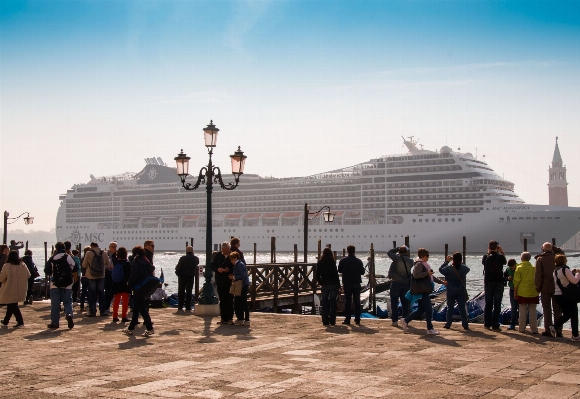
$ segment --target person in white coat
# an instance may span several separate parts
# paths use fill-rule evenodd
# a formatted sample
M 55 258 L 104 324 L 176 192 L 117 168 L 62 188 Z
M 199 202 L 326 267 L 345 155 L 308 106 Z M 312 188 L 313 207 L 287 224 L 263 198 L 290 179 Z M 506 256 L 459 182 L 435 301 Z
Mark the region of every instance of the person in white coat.
M 16 328 L 24 326 L 23 318 L 17 303 L 25 301 L 28 288 L 28 279 L 30 275 L 28 268 L 20 259 L 17 251 L 11 251 L 8 255 L 7 262 L 4 264 L 0 273 L 0 283 L 3 283 L 0 287 L 0 304 L 6 304 L 6 313 L 5 317 L 1 322 L 3 326 L 7 326 L 13 314 L 17 323 L 14 327 Z

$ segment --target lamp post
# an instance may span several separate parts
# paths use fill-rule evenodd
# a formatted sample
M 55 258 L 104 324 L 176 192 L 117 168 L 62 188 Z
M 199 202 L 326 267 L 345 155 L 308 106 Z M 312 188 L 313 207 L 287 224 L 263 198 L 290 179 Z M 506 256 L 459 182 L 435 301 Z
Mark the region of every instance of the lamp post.
M 324 221 L 327 222 L 332 223 L 334 220 L 335 213 L 331 212 L 330 206 L 324 206 L 316 212 L 309 212 L 310 206 L 305 202 L 304 211 L 304 263 L 307 263 L 308 243 L 308 226 L 309 216 L 313 215 L 315 216 L 311 219 L 315 219 L 325 208 L 327 211 L 323 213 Z
M 238 186 L 240 177 L 243 173 L 246 157 L 239 147 L 237 151 L 231 156 L 230 154 L 232 170 L 235 179 L 235 183 L 229 183 L 225 184 L 222 179 L 220 168 L 213 165 L 212 161 L 213 149 L 216 145 L 219 130 L 211 120 L 209 125 L 203 129 L 204 133 L 205 145 L 207 147 L 209 158 L 208 164 L 200 169 L 197 180 L 194 185 L 185 181 L 189 174 L 189 157 L 181 151 L 175 159 L 177 167 L 177 173 L 181 180 L 183 188 L 187 190 L 196 190 L 202 183 L 206 185 L 207 203 L 206 240 L 206 260 L 204 274 L 205 281 L 198 300 L 198 305 L 217 305 L 219 300 L 215 297 L 211 279 L 213 275 L 210 265 L 212 252 L 212 205 L 211 198 L 214 183 L 219 184 L 222 189 L 227 190 L 233 190 Z M 210 309 L 207 314 L 214 313 Z M 199 313 L 195 314 L 203 314 L 203 310 Z
M 14 218 L 9 218 L 9 213 L 8 211 L 4 211 L 3 240 L 3 244 L 7 244 L 7 228 L 8 224 L 12 224 L 19 220 L 22 216 L 26 214 L 27 216 L 23 218 L 24 221 L 26 225 L 31 224 L 33 224 L 34 217 L 30 217 L 29 212 L 25 212 L 18 216 Z M 12 222 L 8 222 L 8 220 L 13 220 Z

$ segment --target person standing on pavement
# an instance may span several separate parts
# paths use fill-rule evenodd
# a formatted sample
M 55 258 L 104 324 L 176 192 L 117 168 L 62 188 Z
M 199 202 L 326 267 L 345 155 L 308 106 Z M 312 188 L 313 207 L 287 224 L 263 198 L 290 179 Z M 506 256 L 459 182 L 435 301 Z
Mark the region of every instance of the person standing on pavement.
M 484 326 L 489 329 L 501 331 L 499 320 L 501 310 L 501 306 L 504 290 L 504 285 L 503 266 L 506 265 L 507 261 L 502 248 L 496 240 L 490 240 L 488 247 L 488 252 L 483 256 L 482 261 L 484 268 L 485 309 L 484 312 Z
M 106 316 L 108 315 L 107 311 L 108 307 L 104 293 L 105 273 L 106 268 L 110 267 L 109 262 L 109 258 L 104 250 L 100 249 L 98 243 L 92 241 L 90 245 L 91 248 L 85 255 L 82 266 L 86 271 L 86 276 L 88 280 L 88 296 L 89 312 L 86 317 L 96 317 L 96 310 L 97 298 L 98 298 L 100 314 L 102 316 Z
M 538 334 L 536 306 L 539 302 L 539 298 L 538 293 L 535 288 L 535 267 L 530 263 L 531 255 L 528 251 L 521 254 L 521 263 L 516 266 L 513 280 L 514 288 L 514 296 L 518 303 L 519 307 L 519 332 L 525 332 L 529 312 L 529 322 L 532 334 Z
M 517 300 L 515 297 L 514 283 L 513 281 L 515 272 L 517 265 L 517 261 L 514 259 L 508 259 L 507 267 L 504 273 L 504 277 L 509 287 L 510 308 L 510 325 L 507 330 L 515 330 L 518 322 L 519 309 L 519 305 Z
M 198 269 L 199 261 L 198 257 L 194 255 L 193 246 L 186 246 L 186 254 L 180 258 L 174 272 L 178 277 L 178 311 L 183 310 L 184 303 L 186 311 L 191 311 L 192 297 L 192 292 L 195 278 L 198 274 Z
M 411 276 L 411 270 L 413 266 L 413 261 L 408 254 L 408 249 L 405 245 L 400 247 L 391 249 L 386 253 L 392 261 L 387 276 L 391 281 L 390 291 L 391 309 L 391 318 L 393 326 L 398 326 L 398 303 L 401 302 L 402 308 L 402 314 L 403 318 L 408 316 L 410 304 L 409 303 L 405 296 L 410 288 Z
M 34 298 L 34 292 L 33 288 L 34 284 L 34 279 L 40 275 L 32 257 L 32 251 L 28 249 L 29 250 L 25 250 L 25 256 L 22 257 L 22 261 L 26 264 L 30 274 L 28 281 L 28 287 L 26 299 L 24 304 L 32 305 Z
M 335 259 L 331 249 L 327 247 L 323 251 L 321 258 L 317 264 L 316 276 L 318 284 L 321 286 L 321 312 L 322 322 L 324 326 L 334 326 L 336 322 L 336 302 L 338 293 L 340 286 L 340 281 Z
M 108 316 L 110 313 L 110 309 L 111 303 L 113 299 L 114 294 L 113 289 L 112 270 L 114 266 L 117 262 L 117 248 L 118 246 L 116 242 L 110 242 L 109 247 L 107 251 L 107 255 L 109 260 L 109 266 L 105 268 L 104 294 L 105 298 L 106 306 L 106 310 L 105 312 Z
M 1 322 L 3 326 L 7 326 L 13 314 L 17 323 L 14 328 L 24 327 L 23 318 L 17 302 L 21 302 L 26 298 L 28 285 L 28 279 L 30 276 L 27 266 L 20 260 L 17 251 L 10 251 L 6 263 L 0 273 L 0 281 L 2 285 L 0 288 L 0 304 L 6 304 L 6 314 L 4 318 Z
M 133 261 L 131 267 L 131 273 L 127 285 L 133 289 L 133 313 L 131 321 L 128 327 L 122 332 L 128 335 L 133 335 L 133 331 L 138 323 L 139 314 L 143 317 L 143 320 L 146 330 L 141 336 L 148 337 L 154 335 L 153 323 L 149 314 L 149 303 L 150 293 L 139 294 L 135 289 L 136 284 L 143 282 L 155 274 L 155 268 L 147 256 L 147 252 L 142 246 L 137 246 L 132 249 Z M 150 248 L 154 248 L 153 241 L 149 240 L 144 243 Z M 150 250 L 151 255 L 152 257 L 152 251 Z
M 465 331 L 469 331 L 468 317 L 467 312 L 466 303 L 469 298 L 466 288 L 466 278 L 470 270 L 463 262 L 463 257 L 461 253 L 456 252 L 451 256 L 447 256 L 445 261 L 439 269 L 439 272 L 444 275 L 447 283 L 447 304 L 446 323 L 443 328 L 450 329 L 452 324 L 454 308 L 456 303 L 459 309 L 462 325 Z
M 570 320 L 572 334 L 571 341 L 580 341 L 578 326 L 578 307 L 577 302 L 568 298 L 562 293 L 562 289 L 568 287 L 569 284 L 577 285 L 580 281 L 580 274 L 577 269 L 571 270 L 567 265 L 567 260 L 566 256 L 562 254 L 555 255 L 555 269 L 554 273 L 555 289 L 554 297 L 556 302 L 561 310 L 562 314 L 549 329 L 552 336 L 557 337 L 557 331 L 562 329 L 563 324 Z
M 238 252 L 230 252 L 229 259 L 233 267 L 233 274 L 230 278 L 234 281 L 242 281 L 242 285 L 241 294 L 238 296 L 234 296 L 234 307 L 237 320 L 235 321 L 235 325 L 243 325 L 248 326 L 250 325 L 249 308 L 247 300 L 248 292 L 250 284 L 246 264 L 241 260 Z
M 127 315 L 129 300 L 129 296 L 131 292 L 131 289 L 128 284 L 131 272 L 131 263 L 127 260 L 128 254 L 125 247 L 120 247 L 116 252 L 116 262 L 111 273 L 113 282 L 112 288 L 113 292 L 113 322 L 119 322 L 118 313 L 119 306 L 122 301 L 121 322 L 129 322 Z
M 356 325 L 360 325 L 361 306 L 360 297 L 361 285 L 362 281 L 361 277 L 365 272 L 363 262 L 355 256 L 355 245 L 347 245 L 347 252 L 348 256 L 339 261 L 338 272 L 342 274 L 342 280 L 345 296 L 345 318 L 342 324 L 350 325 L 352 308 L 354 305 L 354 316 Z
M 229 292 L 232 281 L 230 277 L 233 273 L 233 266 L 229 258 L 231 252 L 230 247 L 230 243 L 226 241 L 221 244 L 221 252 L 217 253 L 213 259 L 210 267 L 215 274 L 215 280 L 219 299 L 220 313 L 220 320 L 217 324 L 234 324 L 233 318 L 234 312 L 234 305 L 233 307 L 234 296 Z
M 553 320 L 557 320 L 561 317 L 562 313 L 559 305 L 554 298 L 555 290 L 554 269 L 555 271 L 555 252 L 552 244 L 546 241 L 541 248 L 542 252 L 536 256 L 535 271 L 535 283 L 536 291 L 541 294 L 541 301 L 543 312 L 543 322 L 545 330 L 541 335 L 551 337 L 550 327 L 553 325 Z M 556 333 L 557 337 L 562 337 L 562 332 L 561 327 Z
M 73 273 L 76 267 L 76 263 L 72 257 L 66 254 L 65 246 L 63 242 L 57 242 L 55 245 L 55 251 L 53 255 L 47 262 L 44 269 L 45 275 L 51 276 L 50 290 L 51 310 L 51 323 L 46 326 L 50 329 L 57 329 L 60 325 L 60 304 L 63 303 L 65 313 L 65 317 L 68 323 L 68 328 L 71 329 L 74 327 L 73 315 L 72 296 Z M 66 270 L 66 266 L 70 266 L 70 270 Z
M 80 275 L 81 289 L 79 302 L 80 304 L 80 311 L 83 312 L 85 308 L 84 305 L 86 300 L 88 304 L 88 293 L 89 281 L 86 275 L 86 268 L 83 266 L 86 255 L 91 249 L 90 245 L 83 248 L 83 255 L 80 261 L 81 265 L 79 273 Z

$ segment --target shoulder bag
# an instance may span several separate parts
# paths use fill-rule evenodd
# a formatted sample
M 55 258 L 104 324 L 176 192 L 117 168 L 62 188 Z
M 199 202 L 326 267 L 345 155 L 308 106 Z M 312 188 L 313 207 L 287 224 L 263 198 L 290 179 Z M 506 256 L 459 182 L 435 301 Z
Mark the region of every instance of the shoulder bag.
M 411 273 L 411 278 L 410 293 L 414 295 L 421 294 L 430 294 L 432 291 L 431 277 L 428 274 L 425 278 L 415 279 Z M 421 263 L 420 265 L 426 269 L 426 267 Z M 416 264 L 415 267 L 416 267 L 420 264 Z
M 569 301 L 573 303 L 577 303 L 580 302 L 580 284 L 574 284 L 569 281 L 569 283 L 565 288 L 561 283 L 557 273 L 558 270 L 555 270 L 554 273 L 556 280 L 557 284 L 561 291 L 563 296 Z M 560 269 L 565 276 L 565 271 L 567 266 Z
M 230 288 L 229 293 L 232 295 L 237 296 L 241 296 L 243 281 L 244 280 L 234 280 L 231 285 Z

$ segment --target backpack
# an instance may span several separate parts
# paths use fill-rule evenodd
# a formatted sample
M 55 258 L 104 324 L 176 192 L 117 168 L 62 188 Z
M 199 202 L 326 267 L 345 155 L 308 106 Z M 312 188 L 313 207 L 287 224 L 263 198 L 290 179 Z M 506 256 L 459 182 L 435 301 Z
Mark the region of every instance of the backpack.
M 55 260 L 51 257 L 52 271 L 51 270 L 52 278 L 53 285 L 59 288 L 65 288 L 73 283 L 73 279 L 72 272 L 71 268 L 68 262 L 68 255 L 64 254 L 59 260 Z
M 113 268 L 111 276 L 114 283 L 122 283 L 124 279 L 124 268 L 125 262 L 122 261 L 115 264 Z
M 557 270 L 555 269 L 554 274 L 556 282 L 561 291 L 563 296 L 569 301 L 573 303 L 577 303 L 580 302 L 580 284 L 575 284 L 571 282 L 565 287 L 561 284 L 560 280 L 557 275 Z M 565 275 L 565 270 L 570 268 L 567 266 L 562 266 L 561 270 Z
M 101 254 L 97 254 L 96 251 L 92 250 L 94 254 L 93 258 L 92 258 L 90 267 L 93 275 L 95 276 L 93 277 L 100 277 L 104 276 L 105 272 L 105 263 L 103 257 L 104 250 L 99 253 Z

